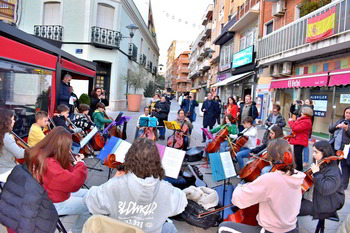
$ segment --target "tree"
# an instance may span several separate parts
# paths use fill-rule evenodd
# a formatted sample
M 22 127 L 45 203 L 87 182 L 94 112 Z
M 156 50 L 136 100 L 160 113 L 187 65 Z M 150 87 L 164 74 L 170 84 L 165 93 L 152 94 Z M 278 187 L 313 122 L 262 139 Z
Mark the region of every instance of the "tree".
M 154 82 L 153 81 L 149 81 L 147 85 L 145 86 L 144 93 L 144 97 L 152 97 L 156 91 L 157 88 Z
M 145 87 L 145 80 L 147 76 L 147 73 L 145 69 L 141 67 L 139 67 L 139 68 L 135 70 L 131 70 L 129 69 L 127 74 L 124 74 L 122 77 L 123 81 L 127 84 L 127 92 L 130 92 L 129 91 L 129 86 L 133 88 L 134 90 L 134 94 L 136 94 L 137 90 Z M 125 93 L 127 94 L 129 93 Z
M 332 1 L 330 0 L 316 0 L 318 1 L 312 0 L 302 0 L 300 6 L 300 17 L 302 17 L 324 6 L 330 3 Z
M 155 81 L 157 85 L 160 89 L 165 89 L 165 77 L 161 75 L 157 75 Z

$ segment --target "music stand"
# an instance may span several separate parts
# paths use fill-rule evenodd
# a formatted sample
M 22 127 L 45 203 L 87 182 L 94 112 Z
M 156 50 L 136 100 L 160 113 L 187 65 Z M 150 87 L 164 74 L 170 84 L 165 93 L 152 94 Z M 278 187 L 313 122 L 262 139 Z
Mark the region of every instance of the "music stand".
M 176 131 L 181 129 L 181 127 L 179 123 L 175 121 L 170 122 L 168 121 L 164 121 L 164 124 L 167 129 L 172 130 L 174 131 L 172 136 L 174 136 L 175 135 Z M 176 142 L 175 137 L 174 138 L 172 148 L 174 148 Z

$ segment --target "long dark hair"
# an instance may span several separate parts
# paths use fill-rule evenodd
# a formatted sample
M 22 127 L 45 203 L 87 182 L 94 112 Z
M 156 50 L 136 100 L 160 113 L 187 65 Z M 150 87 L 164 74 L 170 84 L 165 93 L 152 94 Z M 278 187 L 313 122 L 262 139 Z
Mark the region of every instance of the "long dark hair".
M 350 109 L 350 106 L 349 106 L 345 108 L 343 114 L 343 119 L 345 119 L 345 112 Z
M 91 93 L 92 98 L 93 97 L 97 97 L 96 98 L 98 97 L 96 93 L 96 91 L 100 89 L 101 91 L 101 95 L 102 93 L 102 88 L 98 87 L 94 88 L 94 89 Z
M 138 177 L 144 179 L 152 176 L 155 178 L 164 179 L 165 172 L 162 167 L 159 153 L 157 148 L 154 142 L 146 138 L 140 138 L 135 140 L 125 156 L 124 169 L 126 173 L 130 172 L 134 173 Z
M 328 141 L 322 140 L 320 141 L 316 141 L 318 142 L 314 143 L 313 147 L 314 147 L 323 154 L 323 158 L 330 157 L 330 156 L 334 156 L 334 151 Z
M 11 118 L 14 116 L 14 112 L 5 108 L 1 108 L 0 111 L 0 150 L 3 148 L 4 144 L 4 137 L 6 133 L 11 132 L 11 126 L 12 122 Z
M 231 96 L 227 98 L 229 99 L 226 101 L 228 101 L 227 104 L 228 106 L 230 104 L 229 101 L 230 98 L 233 102 L 233 105 L 236 105 L 236 103 L 235 99 Z
M 51 131 L 47 136 L 36 145 L 34 147 L 28 148 L 25 151 L 24 159 L 28 167 L 29 172 L 40 182 L 42 177 L 45 173 L 47 169 L 47 165 L 45 163 L 45 158 L 54 158 L 61 165 L 63 169 L 68 169 L 69 165 L 72 161 L 72 159 L 70 155 L 70 151 L 72 146 L 72 135 L 66 130 L 62 126 L 58 126 Z

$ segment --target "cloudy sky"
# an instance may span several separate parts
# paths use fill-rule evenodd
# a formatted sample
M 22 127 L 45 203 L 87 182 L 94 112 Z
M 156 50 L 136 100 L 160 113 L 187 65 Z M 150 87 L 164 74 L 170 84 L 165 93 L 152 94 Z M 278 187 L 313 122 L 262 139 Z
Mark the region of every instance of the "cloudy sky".
M 156 29 L 158 45 L 160 49 L 160 60 L 159 64 L 166 65 L 167 50 L 171 44 L 172 40 L 181 40 L 194 41 L 198 35 L 203 29 L 203 26 L 201 26 L 201 21 L 207 7 L 207 6 L 213 2 L 213 0 L 151 0 L 153 15 L 154 13 L 154 21 Z

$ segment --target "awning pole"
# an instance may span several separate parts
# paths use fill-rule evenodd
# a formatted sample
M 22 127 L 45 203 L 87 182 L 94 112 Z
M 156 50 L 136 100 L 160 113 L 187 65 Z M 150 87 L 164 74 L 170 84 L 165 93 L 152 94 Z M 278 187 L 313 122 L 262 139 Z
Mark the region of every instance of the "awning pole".
M 332 114 L 331 118 L 332 126 L 335 118 L 335 111 L 336 107 L 335 103 L 336 93 L 336 86 L 333 86 L 333 91 L 332 106 Z

